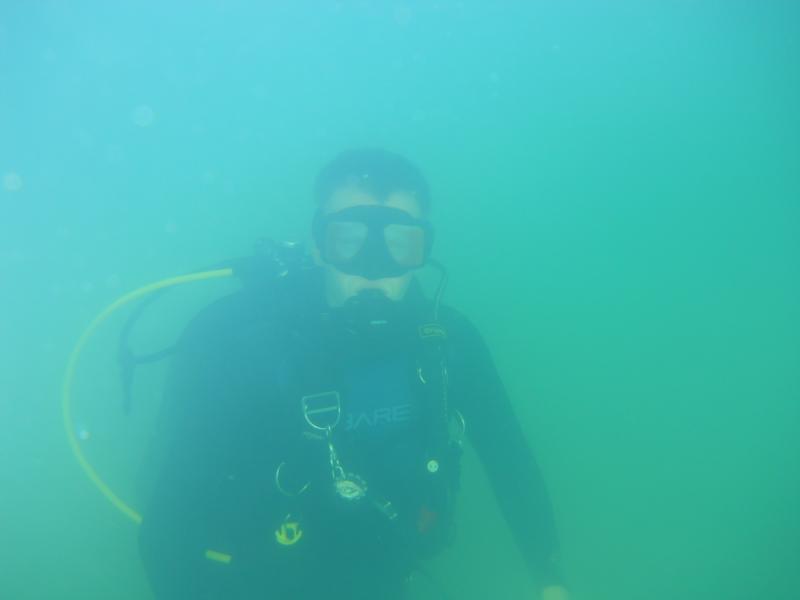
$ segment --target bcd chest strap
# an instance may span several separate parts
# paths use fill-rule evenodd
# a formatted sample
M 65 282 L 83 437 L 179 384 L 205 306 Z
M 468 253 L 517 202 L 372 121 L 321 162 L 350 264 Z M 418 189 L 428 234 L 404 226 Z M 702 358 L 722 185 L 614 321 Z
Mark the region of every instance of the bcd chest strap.
M 278 489 L 286 495 L 312 490 L 316 486 L 332 485 L 337 495 L 346 501 L 368 501 L 391 520 L 398 519 L 397 510 L 391 498 L 386 497 L 356 472 L 349 471 L 349 457 L 339 456 L 338 445 L 344 434 L 338 426 L 341 419 L 343 392 L 341 375 L 346 353 L 330 345 L 326 339 L 298 339 L 292 353 L 295 373 L 284 399 L 299 409 L 296 421 L 299 427 L 298 452 L 306 457 L 297 462 L 309 464 L 309 452 L 320 460 L 310 459 L 316 466 L 310 469 L 307 481 L 297 480 L 291 486 L 282 478 L 285 463 L 280 464 L 275 478 Z M 454 415 L 449 406 L 447 356 L 447 331 L 441 323 L 432 321 L 417 325 L 404 350 L 409 353 L 409 362 L 414 368 L 410 393 L 416 394 L 423 434 L 424 460 L 417 467 L 424 483 L 420 504 L 427 520 L 442 511 L 449 510 L 457 477 L 460 444 L 451 439 L 449 423 Z

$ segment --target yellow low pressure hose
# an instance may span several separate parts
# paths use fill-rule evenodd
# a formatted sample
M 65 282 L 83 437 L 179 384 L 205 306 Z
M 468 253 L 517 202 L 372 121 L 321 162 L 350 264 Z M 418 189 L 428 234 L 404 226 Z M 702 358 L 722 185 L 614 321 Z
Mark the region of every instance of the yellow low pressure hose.
M 81 353 L 96 329 L 116 311 L 122 307 L 151 293 L 167 288 L 197 281 L 229 277 L 233 275 L 233 269 L 226 268 L 201 272 L 165 279 L 142 287 L 128 293 L 116 300 L 92 320 L 77 342 L 69 357 L 62 385 L 62 413 L 65 430 L 71 450 L 78 463 L 95 487 L 119 510 L 138 525 L 142 520 L 141 514 L 121 498 L 104 482 L 85 456 L 77 439 L 71 411 L 71 391 Z

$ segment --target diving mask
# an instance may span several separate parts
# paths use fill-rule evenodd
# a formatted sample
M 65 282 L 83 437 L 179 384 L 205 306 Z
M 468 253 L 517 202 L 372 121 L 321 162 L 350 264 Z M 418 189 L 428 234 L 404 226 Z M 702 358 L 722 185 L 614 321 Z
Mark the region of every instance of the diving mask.
M 316 214 L 313 225 L 313 235 L 323 261 L 350 275 L 357 275 L 371 280 L 400 276 L 424 265 L 429 256 L 433 240 L 433 230 L 429 222 L 412 216 L 404 210 L 380 205 L 359 205 L 329 214 Z

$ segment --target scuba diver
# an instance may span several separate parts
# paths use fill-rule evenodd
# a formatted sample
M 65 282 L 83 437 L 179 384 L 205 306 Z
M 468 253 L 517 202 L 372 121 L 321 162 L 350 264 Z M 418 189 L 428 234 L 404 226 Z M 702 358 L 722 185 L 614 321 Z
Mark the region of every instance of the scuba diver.
M 153 593 L 158 600 L 187 599 L 315 598 L 365 600 L 405 598 L 409 576 L 452 539 L 463 433 L 474 447 L 534 581 L 537 599 L 560 600 L 568 597 L 556 561 L 557 542 L 552 511 L 540 472 L 483 340 L 467 318 L 440 303 L 445 271 L 434 298 L 427 298 L 415 273 L 425 265 L 433 265 L 429 188 L 421 172 L 404 157 L 375 148 L 345 151 L 323 169 L 316 180 L 311 254 L 287 246 L 277 274 L 249 273 L 247 286 L 204 309 L 187 327 L 171 355 L 162 419 L 156 442 L 161 448 L 156 484 L 141 516 L 140 551 Z

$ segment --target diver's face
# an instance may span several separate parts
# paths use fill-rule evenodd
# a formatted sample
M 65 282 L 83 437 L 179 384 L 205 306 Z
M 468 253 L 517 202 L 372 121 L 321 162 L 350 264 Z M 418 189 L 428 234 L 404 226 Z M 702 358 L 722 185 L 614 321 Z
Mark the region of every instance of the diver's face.
M 319 248 L 315 244 L 313 253 L 316 263 L 324 268 L 326 300 L 331 307 L 342 306 L 346 301 L 364 290 L 378 290 L 391 300 L 399 301 L 404 297 L 413 276 L 411 271 L 399 276 L 374 279 L 368 279 L 361 276 L 344 273 L 334 266 L 322 261 Z M 403 192 L 394 192 L 383 202 L 379 202 L 372 194 L 354 186 L 348 186 L 337 189 L 322 209 L 323 215 L 330 215 L 350 208 L 362 206 L 384 206 L 400 210 L 417 219 L 422 217 L 421 207 L 413 195 Z

